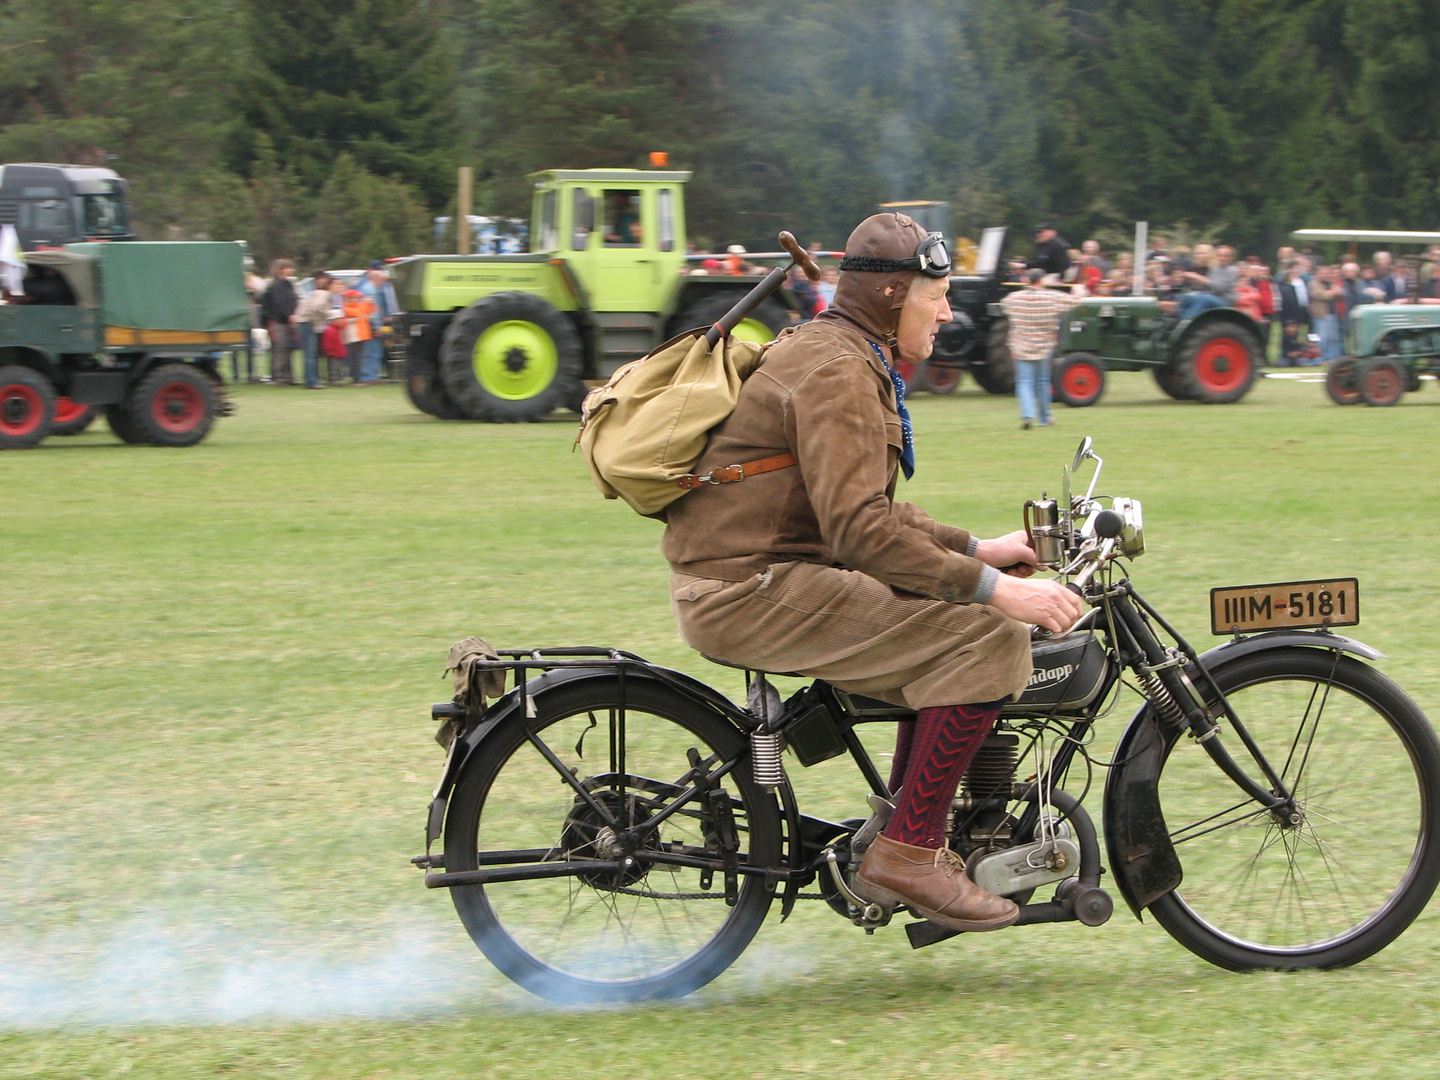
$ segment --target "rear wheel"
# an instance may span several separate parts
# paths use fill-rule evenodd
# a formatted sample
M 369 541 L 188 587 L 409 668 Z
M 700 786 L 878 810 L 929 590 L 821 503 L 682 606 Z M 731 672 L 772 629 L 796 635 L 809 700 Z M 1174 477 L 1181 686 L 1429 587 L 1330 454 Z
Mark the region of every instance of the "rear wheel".
M 510 292 L 486 296 L 455 315 L 445 330 L 440 350 L 440 377 L 448 397 L 467 418 L 492 422 L 533 422 L 542 420 L 570 401 L 583 373 L 583 351 L 578 334 L 568 318 L 545 300 L 527 294 Z
M 1425 906 L 1440 878 L 1440 741 L 1415 703 L 1388 678 L 1355 659 L 1327 650 L 1299 648 L 1255 654 L 1218 667 L 1213 675 L 1250 734 L 1295 799 L 1291 810 L 1279 818 L 1242 794 L 1193 740 L 1174 735 L 1159 782 L 1160 805 L 1185 872 L 1182 885 L 1150 906 L 1157 920 L 1183 945 L 1210 962 L 1233 970 L 1342 967 L 1372 956 L 1405 930 Z M 1263 775 L 1227 730 L 1226 745 L 1253 777 Z
M 1102 361 L 1092 354 L 1080 352 L 1066 354 L 1055 362 L 1052 377 L 1054 397 L 1070 407 L 1085 407 L 1095 404 L 1103 394 L 1105 382 L 1105 369 Z
M 1353 357 L 1342 357 L 1331 362 L 1326 366 L 1325 387 L 1328 395 L 1335 404 L 1344 406 L 1358 404 L 1362 399 L 1358 383 L 1358 372 L 1359 362 Z
M 1360 394 L 1366 404 L 1373 406 L 1394 406 L 1406 392 L 1407 378 L 1403 365 L 1398 361 L 1387 358 L 1375 358 L 1364 362 L 1359 371 L 1357 379 Z
M 90 427 L 99 414 L 96 406 L 79 404 L 72 401 L 67 397 L 57 397 L 55 412 L 50 424 L 49 434 L 64 436 L 80 434 Z
M 1262 360 L 1259 343 L 1245 326 L 1228 319 L 1221 318 L 1208 321 L 1185 337 L 1178 350 L 1176 368 L 1189 396 L 1204 403 L 1216 404 L 1236 402 L 1243 398 L 1252 386 Z
M 1014 363 L 1008 347 L 1008 319 L 998 318 L 991 322 L 987 332 L 984 363 L 971 363 L 968 370 L 976 383 L 989 393 L 1008 396 L 1014 393 L 1015 387 Z
M 56 396 L 48 379 L 34 369 L 20 365 L 7 365 L 0 368 L 0 448 L 11 449 L 31 448 L 40 443 L 49 432 L 49 425 L 55 410 Z
M 917 379 L 917 389 L 922 389 L 932 394 L 944 396 L 954 393 L 961 383 L 963 369 L 959 365 L 938 363 L 931 359 L 920 364 Z
M 127 419 L 123 421 L 137 438 L 132 440 L 117 431 L 125 441 L 143 441 L 155 446 L 184 447 L 197 444 L 207 436 L 219 411 L 219 401 L 212 384 L 203 372 L 188 364 L 167 362 L 149 371 L 132 390 L 127 401 Z
M 617 679 L 596 677 L 535 695 L 536 718 L 513 715 L 480 744 L 455 787 L 445 827 L 445 871 L 493 869 L 499 877 L 543 869 L 548 875 L 453 887 L 452 899 L 472 939 L 503 974 L 539 995 L 565 1004 L 683 997 L 713 979 L 734 961 L 757 933 L 774 894 L 763 876 L 738 873 L 738 867 L 774 867 L 780 859 L 780 823 L 774 799 L 753 781 L 748 756 L 719 777 L 715 773 L 746 750 L 739 731 L 686 695 L 631 677 L 625 689 L 623 710 Z M 696 790 L 696 768 L 712 779 L 708 792 Z
M 1191 400 L 1185 381 L 1173 365 L 1167 365 L 1151 369 L 1154 380 L 1163 393 L 1175 400 L 1182 401 Z

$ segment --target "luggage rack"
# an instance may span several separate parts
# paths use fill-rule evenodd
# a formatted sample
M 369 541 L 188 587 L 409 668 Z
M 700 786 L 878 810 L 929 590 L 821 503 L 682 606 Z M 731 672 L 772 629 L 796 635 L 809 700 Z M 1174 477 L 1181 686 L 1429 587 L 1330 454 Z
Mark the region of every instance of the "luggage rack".
M 619 683 L 621 709 L 625 707 L 625 675 L 630 670 L 643 669 L 648 677 L 664 682 L 679 690 L 693 694 L 698 683 L 691 683 L 687 678 L 660 666 L 637 654 L 616 648 L 585 646 L 568 646 L 536 649 L 496 649 L 497 659 L 477 659 L 474 666 L 481 670 L 515 671 L 514 694 L 518 695 L 524 716 L 534 718 L 536 714 L 528 683 L 530 670 L 545 672 L 553 670 L 615 668 Z M 756 719 L 722 695 L 712 691 L 707 697 L 711 704 L 747 729 L 756 726 Z M 432 717 L 438 721 L 465 716 L 465 708 L 452 701 L 432 705 Z

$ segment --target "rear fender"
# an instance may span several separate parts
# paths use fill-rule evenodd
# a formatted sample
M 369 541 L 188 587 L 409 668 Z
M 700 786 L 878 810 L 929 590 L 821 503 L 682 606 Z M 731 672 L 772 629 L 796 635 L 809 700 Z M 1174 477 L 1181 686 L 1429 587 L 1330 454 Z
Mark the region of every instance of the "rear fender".
M 1104 793 L 1104 828 L 1109 865 L 1122 895 L 1138 919 L 1144 908 L 1177 887 L 1183 877 L 1180 861 L 1168 833 L 1158 796 L 1158 778 L 1169 749 L 1182 733 L 1162 722 L 1148 702 L 1138 709 L 1117 743 L 1112 759 L 1120 763 L 1109 772 Z M 1385 655 L 1365 644 L 1347 637 L 1315 631 L 1275 631 L 1226 642 L 1200 655 L 1201 664 L 1212 673 L 1225 664 L 1259 652 L 1305 647 L 1348 652 L 1373 661 Z
M 448 796 L 472 755 L 501 727 L 514 722 L 525 713 L 520 690 L 511 690 L 492 704 L 483 715 L 480 721 L 452 744 L 432 799 L 427 827 L 427 847 L 441 836 Z M 626 668 L 626 679 L 662 684 L 692 698 L 695 702 L 720 714 L 741 732 L 744 713 L 717 691 L 692 677 L 676 671 L 652 665 Z M 533 706 L 547 694 L 561 687 L 589 680 L 612 680 L 616 669 L 608 666 L 601 668 L 565 668 L 543 671 L 527 680 L 525 699 Z
M 1243 326 L 1250 334 L 1257 346 L 1263 351 L 1267 343 L 1266 335 L 1257 322 L 1244 312 L 1232 307 L 1208 308 L 1191 319 L 1177 323 L 1171 332 L 1170 339 L 1172 356 L 1182 343 L 1191 333 L 1216 321 L 1222 321 Z

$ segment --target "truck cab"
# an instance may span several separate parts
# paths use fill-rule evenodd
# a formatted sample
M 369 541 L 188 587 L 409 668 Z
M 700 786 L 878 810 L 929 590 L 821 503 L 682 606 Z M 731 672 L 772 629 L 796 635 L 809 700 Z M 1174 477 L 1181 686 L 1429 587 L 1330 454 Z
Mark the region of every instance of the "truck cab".
M 13 224 L 23 250 L 28 251 L 85 241 L 134 239 L 126 197 L 128 188 L 126 181 L 108 168 L 40 163 L 0 164 L 0 225 Z

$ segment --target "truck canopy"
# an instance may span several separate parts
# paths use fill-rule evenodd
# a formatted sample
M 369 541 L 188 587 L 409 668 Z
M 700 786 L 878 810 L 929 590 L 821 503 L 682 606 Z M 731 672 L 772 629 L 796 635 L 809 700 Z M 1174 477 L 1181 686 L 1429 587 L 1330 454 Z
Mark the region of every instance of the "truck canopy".
M 67 250 L 40 250 L 26 253 L 24 257 L 27 265 L 50 266 L 57 270 L 69 285 L 75 297 L 77 306 L 86 309 L 99 308 L 99 294 L 97 282 L 95 261 L 91 256 Z
M 227 242 L 94 242 L 67 245 L 67 253 L 92 258 L 99 272 L 105 325 L 146 330 L 200 332 L 249 331 L 250 305 L 244 282 L 241 244 Z

